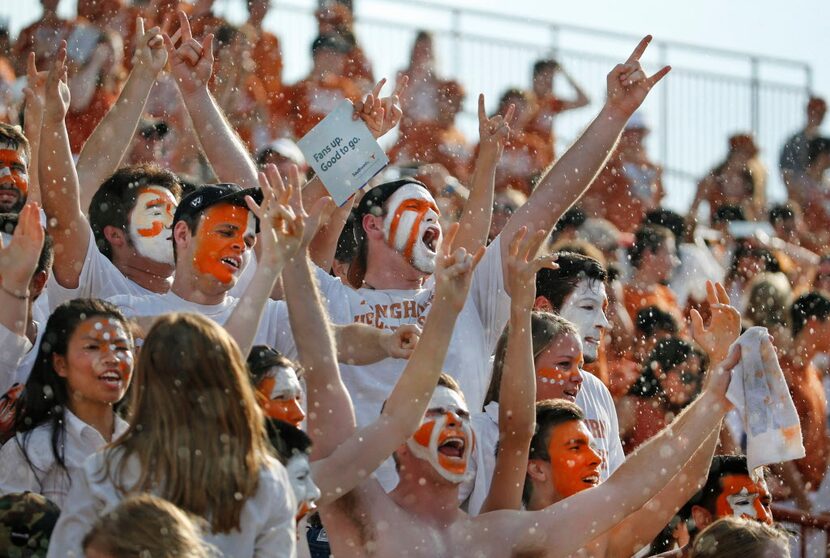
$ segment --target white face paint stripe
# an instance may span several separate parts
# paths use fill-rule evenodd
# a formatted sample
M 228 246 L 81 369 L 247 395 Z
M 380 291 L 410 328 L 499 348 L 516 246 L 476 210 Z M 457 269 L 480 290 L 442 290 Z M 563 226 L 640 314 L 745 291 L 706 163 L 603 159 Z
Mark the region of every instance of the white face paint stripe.
M 282 397 L 289 399 L 297 397 L 301 395 L 301 387 L 297 375 L 293 368 L 278 366 L 271 369 L 274 370 L 273 376 L 275 383 L 270 395 L 270 399 L 275 399 Z

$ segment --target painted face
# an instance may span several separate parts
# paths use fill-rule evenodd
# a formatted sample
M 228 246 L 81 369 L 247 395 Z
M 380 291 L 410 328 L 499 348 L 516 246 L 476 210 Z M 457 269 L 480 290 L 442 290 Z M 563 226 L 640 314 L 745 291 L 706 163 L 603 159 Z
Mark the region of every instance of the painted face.
M 536 371 L 537 401 L 552 399 L 565 399 L 574 403 L 580 390 L 583 379 L 579 369 L 583 365 L 582 348 L 581 342 L 576 335 L 566 333 L 555 338 L 536 359 L 535 367 Z
M 440 213 L 435 201 L 425 188 L 412 184 L 407 184 L 396 191 L 387 202 L 387 213 L 384 219 L 384 229 L 387 243 L 400 253 L 417 269 L 425 273 L 433 273 L 435 266 L 435 261 L 442 237 L 442 233 L 439 219 Z
M 298 520 L 316 508 L 315 503 L 321 496 L 321 492 L 312 479 L 308 455 L 296 451 L 286 464 L 286 468 L 289 478 L 297 503 L 298 507 L 296 519 Z
M 26 202 L 29 181 L 27 171 L 27 162 L 23 152 L 0 140 L 0 212 L 18 212 Z
M 302 389 L 294 368 L 279 366 L 274 366 L 269 369 L 257 387 L 257 394 L 261 405 L 267 416 L 287 422 L 298 428 L 306 416 L 301 404 Z
M 771 525 L 773 521 L 770 507 L 771 499 L 765 480 L 754 483 L 748 474 L 730 474 L 722 476 L 721 481 L 722 490 L 716 501 L 716 512 L 717 518 L 727 517 L 750 518 Z
M 71 401 L 81 399 L 98 403 L 111 405 L 121 400 L 126 392 L 131 380 L 134 362 L 133 343 L 123 324 L 119 321 L 108 317 L 95 317 L 84 321 L 75 330 L 70 338 L 65 356 L 56 356 L 64 365 L 55 367 L 58 374 L 66 379 Z
M 579 281 L 572 293 L 566 297 L 559 313 L 562 317 L 575 324 L 582 340 L 582 348 L 585 361 L 589 363 L 594 362 L 597 358 L 599 344 L 605 331 L 611 328 L 605 314 L 608 304 L 608 300 L 604 283 L 585 278 Z
M 593 438 L 588 429 L 582 421 L 574 420 L 556 425 L 551 431 L 548 445 L 553 485 L 558 496 L 563 499 L 586 489 L 591 488 L 599 484 L 602 459 L 592 446 Z
M 470 422 L 470 416 L 465 402 L 457 392 L 443 386 L 437 386 L 429 403 L 428 409 L 421 426 L 407 443 L 408 447 L 416 457 L 428 461 L 442 477 L 453 483 L 460 483 L 469 479 L 468 461 L 474 445 L 474 436 Z
M 168 189 L 156 186 L 150 186 L 140 190 L 136 201 L 136 205 L 130 215 L 129 236 L 138 253 L 143 256 L 160 263 L 173 265 L 173 247 L 171 239 L 171 227 L 174 213 L 177 203 L 173 195 Z
M 196 269 L 201 273 L 211 275 L 224 284 L 231 284 L 242 269 L 246 254 L 255 243 L 255 219 L 247 208 L 222 203 L 210 207 L 203 213 L 196 234 L 196 247 L 193 258 Z
M 699 357 L 692 355 L 690 358 L 666 372 L 659 375 L 658 380 L 662 389 L 666 395 L 670 404 L 677 406 L 684 406 L 692 400 L 699 390 L 701 375 L 701 365 Z

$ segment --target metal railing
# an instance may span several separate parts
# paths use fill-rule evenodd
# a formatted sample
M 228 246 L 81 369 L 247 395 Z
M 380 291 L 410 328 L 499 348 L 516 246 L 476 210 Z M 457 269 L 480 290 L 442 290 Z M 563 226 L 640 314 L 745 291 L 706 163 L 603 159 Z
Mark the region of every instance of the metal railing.
M 814 516 L 795 509 L 778 505 L 772 505 L 773 516 L 777 523 L 782 523 L 794 526 L 797 534 L 798 558 L 823 558 L 827 556 L 827 542 L 830 542 L 830 516 Z M 824 532 L 824 540 L 811 540 L 810 535 L 818 532 Z
M 466 110 L 460 117 L 459 127 L 476 142 L 475 99 L 478 92 L 486 93 L 488 109 L 494 109 L 499 96 L 510 86 L 529 87 L 532 63 L 540 57 L 555 56 L 592 98 L 591 106 L 562 114 L 556 121 L 557 151 L 561 153 L 590 121 L 604 98 L 606 72 L 626 57 L 640 37 L 629 33 L 562 24 L 541 17 L 533 20 L 475 9 L 450 7 L 425 0 L 357 0 L 356 5 L 356 34 L 374 68 L 375 75 L 393 78 L 407 63 L 416 31 L 430 29 L 435 36 L 440 72 L 461 82 L 467 90 Z M 655 40 L 643 60 L 647 72 L 669 63 L 674 67 L 671 74 L 654 91 L 643 107 L 653 130 L 647 143 L 653 158 L 665 167 L 666 205 L 684 211 L 693 197 L 696 181 L 725 156 L 729 134 L 750 131 L 754 134 L 769 172 L 768 197 L 779 200 L 785 193 L 777 171 L 778 153 L 786 138 L 803 125 L 804 108 L 812 83 L 811 67 L 801 62 L 667 40 L 655 29 Z M 309 48 L 317 30 L 313 14 L 317 0 L 279 0 L 264 23 L 281 39 L 284 61 L 284 80 L 289 83 L 304 77 L 310 65 Z M 0 5 L 0 17 L 10 17 L 13 31 L 39 16 L 39 6 Z M 243 0 L 216 0 L 216 11 L 235 23 L 241 23 L 246 16 Z M 74 0 L 61 2 L 63 13 L 74 13 Z M 568 88 L 557 82 L 557 92 L 567 97 Z

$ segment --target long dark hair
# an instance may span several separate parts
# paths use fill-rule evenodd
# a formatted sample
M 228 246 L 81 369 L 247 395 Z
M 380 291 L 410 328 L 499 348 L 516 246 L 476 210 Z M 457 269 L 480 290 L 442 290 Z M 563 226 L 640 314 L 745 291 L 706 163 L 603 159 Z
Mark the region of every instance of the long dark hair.
M 69 341 L 77 328 L 82 322 L 95 317 L 106 317 L 120 321 L 129 332 L 127 320 L 113 304 L 97 299 L 75 299 L 62 304 L 50 315 L 42 338 L 34 364 L 18 403 L 14 421 L 13 432 L 23 435 L 15 438 L 25 458 L 36 477 L 38 472 L 29 458 L 27 449 L 31 432 L 36 428 L 45 424 L 51 424 L 51 450 L 58 467 L 67 473 L 64 456 L 65 423 L 65 412 L 70 397 L 65 379 L 59 376 L 54 368 L 54 355 L 66 355 Z

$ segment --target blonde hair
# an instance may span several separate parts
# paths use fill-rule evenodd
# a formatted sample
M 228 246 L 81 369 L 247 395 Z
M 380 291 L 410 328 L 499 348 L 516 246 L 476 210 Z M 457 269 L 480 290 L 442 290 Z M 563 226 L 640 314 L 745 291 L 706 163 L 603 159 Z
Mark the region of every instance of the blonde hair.
M 708 557 L 727 558 L 744 558 L 750 556 L 771 556 L 766 551 L 778 549 L 778 553 L 774 554 L 775 558 L 790 558 L 789 542 L 785 533 L 780 530 L 757 521 L 726 517 L 716 521 L 699 533 L 694 542 L 690 558 L 704 558 Z
M 266 465 L 269 452 L 263 417 L 248 379 L 246 364 L 236 344 L 223 328 L 206 318 L 196 314 L 174 313 L 159 317 L 146 337 L 136 369 L 135 388 L 131 399 L 129 428 L 109 449 L 110 454 L 119 453 L 120 463 L 116 472 L 109 469 L 113 459 L 107 458 L 106 473 L 123 493 L 152 491 L 192 514 L 208 519 L 213 532 L 223 533 L 239 528 L 242 509 L 246 500 L 256 493 L 260 469 Z M 133 486 L 124 486 L 121 481 L 130 460 L 139 462 L 141 474 Z
M 125 499 L 114 509 L 98 519 L 83 541 L 83 547 L 85 551 L 92 548 L 115 558 L 209 558 L 215 555 L 203 541 L 195 520 L 170 502 L 148 494 L 138 494 Z

